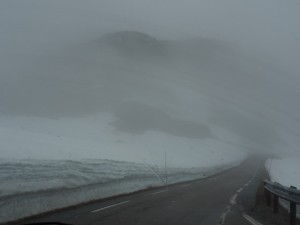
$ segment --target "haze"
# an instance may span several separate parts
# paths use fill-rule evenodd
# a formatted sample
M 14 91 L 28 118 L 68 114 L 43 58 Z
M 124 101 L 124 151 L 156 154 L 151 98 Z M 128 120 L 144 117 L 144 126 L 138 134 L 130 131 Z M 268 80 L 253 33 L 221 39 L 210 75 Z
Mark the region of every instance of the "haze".
M 126 134 L 138 141 L 143 135 L 153 131 L 172 137 L 177 141 L 181 140 L 200 143 L 206 140 L 218 142 L 218 150 L 231 148 L 250 153 L 274 153 L 280 156 L 299 154 L 300 91 L 299 62 L 300 58 L 299 1 L 243 1 L 237 0 L 215 1 L 208 0 L 198 1 L 161 0 L 57 1 L 31 1 L 0 1 L 0 69 L 0 109 L 2 122 L 14 118 L 21 118 L 25 120 L 36 118 L 53 121 L 81 120 L 98 115 L 109 115 L 109 121 L 95 125 L 91 130 L 95 131 L 97 126 L 107 126 L 126 140 Z M 46 132 L 47 128 L 40 124 L 39 132 Z M 4 150 L 3 156 L 13 157 L 9 151 Z M 60 131 L 51 131 L 53 135 L 58 135 Z M 90 157 L 101 157 L 101 152 Z M 73 128 L 65 128 L 69 134 Z M 88 128 L 82 132 L 87 136 Z M 193 149 L 194 154 L 201 150 Z

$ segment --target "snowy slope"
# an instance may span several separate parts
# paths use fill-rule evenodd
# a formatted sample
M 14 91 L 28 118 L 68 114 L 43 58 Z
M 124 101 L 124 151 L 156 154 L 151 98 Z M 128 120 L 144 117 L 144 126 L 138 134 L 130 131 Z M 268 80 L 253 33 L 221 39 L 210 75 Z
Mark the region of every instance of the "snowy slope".
M 269 172 L 270 177 L 272 181 L 274 181 L 278 182 L 283 185 L 288 186 L 294 186 L 298 188 L 296 189 L 300 189 L 300 158 L 296 157 L 293 158 L 272 159 L 271 159 L 266 162 L 266 167 Z
M 165 152 L 167 153 L 168 164 L 173 167 L 194 167 L 213 166 L 233 161 L 239 160 L 245 157 L 246 153 L 241 151 L 241 147 L 225 142 L 220 139 L 209 138 L 205 139 L 178 137 L 158 131 L 148 131 L 142 134 L 136 135 L 124 132 L 116 131 L 111 125 L 111 121 L 114 121 L 113 117 L 107 114 L 100 114 L 89 117 L 81 118 L 68 118 L 58 119 L 15 117 L 0 117 L 0 136 L 1 158 L 38 159 L 61 159 L 72 160 L 88 158 L 117 160 L 124 161 L 142 163 L 146 162 L 154 165 L 163 165 Z M 226 135 L 233 140 L 236 137 L 228 132 L 220 132 L 220 129 L 216 129 L 216 135 L 221 136 Z
M 205 175 L 209 175 L 239 164 L 247 155 L 241 151 L 239 146 L 235 146 L 220 139 L 209 138 L 203 139 L 173 136 L 160 131 L 148 131 L 141 134 L 132 134 L 115 130 L 111 124 L 115 118 L 107 113 L 101 113 L 96 115 L 79 118 L 71 118 L 55 119 L 31 117 L 14 117 L 4 116 L 0 117 L 0 146 L 1 150 L 0 169 L 0 203 L 1 207 L 0 214 L 1 222 L 12 220 L 59 208 L 81 203 L 118 194 L 131 192 L 153 186 L 164 185 L 165 175 L 164 171 L 165 153 L 167 153 L 168 183 L 172 183 L 201 178 Z M 232 134 L 218 129 L 212 130 L 215 134 L 224 137 L 225 133 L 231 139 L 237 138 Z

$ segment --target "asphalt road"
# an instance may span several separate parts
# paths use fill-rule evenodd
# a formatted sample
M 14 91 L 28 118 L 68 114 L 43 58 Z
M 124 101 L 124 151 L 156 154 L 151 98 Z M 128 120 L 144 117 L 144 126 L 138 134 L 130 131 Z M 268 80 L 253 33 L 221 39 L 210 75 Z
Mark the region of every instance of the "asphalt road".
M 162 224 L 179 225 L 212 225 L 221 224 L 244 225 L 255 224 L 255 221 L 251 223 L 252 218 L 248 216 L 247 211 L 251 210 L 255 203 L 255 197 L 257 188 L 261 181 L 261 176 L 263 164 L 262 161 L 252 157 L 239 166 L 218 175 L 200 180 L 172 185 L 166 188 L 158 188 L 103 200 L 53 213 L 37 218 L 25 221 L 27 223 L 47 221 L 57 221 L 71 224 L 110 225 L 158 225 Z M 244 200 L 241 203 L 240 199 Z

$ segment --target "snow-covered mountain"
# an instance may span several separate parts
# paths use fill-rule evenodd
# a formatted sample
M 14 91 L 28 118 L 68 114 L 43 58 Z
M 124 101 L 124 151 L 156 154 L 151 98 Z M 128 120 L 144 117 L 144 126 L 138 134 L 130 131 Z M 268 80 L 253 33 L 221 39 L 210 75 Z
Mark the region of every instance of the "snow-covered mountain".
M 286 135 L 297 132 L 287 126 L 294 121 L 289 112 L 275 109 L 283 104 L 278 105 L 276 99 L 283 98 L 280 89 L 265 91 L 269 85 L 278 86 L 284 82 L 291 86 L 295 85 L 288 81 L 277 82 L 276 79 L 268 80 L 276 68 L 251 57 L 232 44 L 214 39 L 201 38 L 184 41 L 175 41 L 159 40 L 143 33 L 132 31 L 119 31 L 90 42 L 71 46 L 39 57 L 14 70 L 14 76 L 1 84 L 0 112 L 7 124 L 15 119 L 6 119 L 13 116 L 21 117 L 25 120 L 32 118 L 44 118 L 46 122 L 40 122 L 40 133 L 46 132 L 49 123 L 57 124 L 57 128 L 53 128 L 51 135 L 65 137 L 60 134 L 61 124 L 65 124 L 66 133 L 75 133 L 63 121 L 69 118 L 79 121 L 86 119 L 90 125 L 93 117 L 102 117 L 102 122 L 94 125 L 107 131 L 98 133 L 99 140 L 107 135 L 130 137 L 138 143 L 149 133 L 170 137 L 174 142 L 187 143 L 197 142 L 196 146 L 203 149 L 200 143 L 208 142 L 215 143 L 222 142 L 227 145 L 238 146 L 243 151 L 265 148 L 274 151 L 286 145 L 285 137 L 292 139 L 293 135 Z M 75 132 L 79 141 L 90 130 L 88 126 L 83 130 Z M 150 152 L 162 146 L 157 140 L 153 140 Z M 5 147 L 3 155 L 9 157 L 16 155 Z M 106 148 L 107 144 L 101 142 L 98 148 Z M 101 150 L 92 157 L 102 157 Z M 282 117 L 286 117 L 286 123 L 279 122 Z M 169 147 L 174 146 L 172 141 L 168 141 Z M 199 149 L 195 148 L 195 155 L 199 154 Z M 190 145 L 179 151 L 185 152 Z M 92 136 L 97 136 L 92 127 Z M 77 155 L 71 150 L 69 155 Z M 19 125 L 13 122 L 14 127 Z
M 123 31 L 110 34 L 90 42 L 75 45 L 32 58 L 10 71 L 11 77 L 3 76 L 1 84 L 0 113 L 0 141 L 2 165 L 7 171 L 0 175 L 21 172 L 14 183 L 7 182 L 1 197 L 3 205 L 6 201 L 13 202 L 2 212 L 8 220 L 103 197 L 141 189 L 151 185 L 160 185 L 161 181 L 149 168 L 154 166 L 163 167 L 166 158 L 169 168 L 174 170 L 174 182 L 202 177 L 202 171 L 205 167 L 205 173 L 212 173 L 238 164 L 250 153 L 262 150 L 276 152 L 284 147 L 291 152 L 293 148 L 290 143 L 296 143 L 294 138 L 296 131 L 288 125 L 293 122 L 293 118 L 288 110 L 282 111 L 282 103 L 277 104 L 276 98 L 284 98 L 280 89 L 266 89 L 270 85 L 277 86 L 281 84 L 294 86 L 288 81 L 269 80 L 269 76 L 276 76 L 276 67 L 249 56 L 232 44 L 214 39 L 202 38 L 185 41 L 159 40 L 143 33 L 131 31 Z M 39 193 L 37 198 L 42 200 L 52 207 L 45 207 L 38 202 L 34 202 L 38 207 L 14 214 L 19 216 L 14 218 L 10 213 L 15 206 L 12 199 L 16 202 L 26 202 L 35 190 Z M 61 192 L 69 196 L 66 204 L 52 204 L 52 200 L 45 197 L 53 189 L 61 189 L 57 196 L 59 200 Z M 125 186 L 112 193 L 103 188 L 95 192 L 94 186 L 105 184 L 108 188 L 112 180 L 117 182 L 125 181 Z M 43 167 L 50 164 L 51 171 L 45 173 L 54 179 L 44 187 L 41 181 L 45 175 Z M 52 173 L 63 164 L 66 168 L 64 181 Z M 142 173 L 138 177 L 147 178 L 147 182 L 128 178 L 127 169 L 133 174 Z M 85 161 L 82 165 L 82 159 L 100 159 L 87 170 L 92 165 Z M 34 177 L 29 168 L 42 169 Z M 78 192 L 86 191 L 86 187 L 90 188 L 86 196 Z M 31 177 L 22 184 L 22 177 Z M 99 172 L 100 167 L 102 175 L 91 175 Z M 102 168 L 102 162 L 110 166 Z M 281 122 L 286 116 L 286 124 Z M 74 160 L 75 163 L 63 160 Z M 74 198 L 75 194 L 82 198 Z M 4 190 L 13 192 L 7 194 Z M 9 185 L 16 187 L 12 190 Z

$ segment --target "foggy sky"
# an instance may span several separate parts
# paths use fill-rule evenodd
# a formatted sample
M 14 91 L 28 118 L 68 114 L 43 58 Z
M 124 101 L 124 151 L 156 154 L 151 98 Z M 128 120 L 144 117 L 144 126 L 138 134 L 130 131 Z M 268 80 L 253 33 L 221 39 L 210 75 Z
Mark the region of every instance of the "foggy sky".
M 249 1 L 232 0 L 222 1 L 215 1 L 204 0 L 200 1 L 192 0 L 183 1 L 179 0 L 108 0 L 102 1 L 90 0 L 83 3 L 79 0 L 62 2 L 58 0 L 41 2 L 30 0 L 21 2 L 9 1 L 1 1 L 1 18 L 0 22 L 1 30 L 1 46 L 11 51 L 16 51 L 48 48 L 62 44 L 90 40 L 110 32 L 120 30 L 138 30 L 159 38 L 166 39 L 191 38 L 199 36 L 204 37 L 217 37 L 253 47 L 258 51 L 263 51 L 274 57 L 274 55 L 283 55 L 276 60 L 286 66 L 293 65 L 297 67 L 300 32 L 298 28 L 300 3 L 296 0 L 291 0 L 283 2 L 279 0 Z
M 102 111 L 111 112 L 117 119 L 111 124 L 118 130 L 138 135 L 148 130 L 157 130 L 177 136 L 193 138 L 219 138 L 211 132 L 210 125 L 222 128 L 241 136 L 240 142 L 235 144 L 244 145 L 250 140 L 255 151 L 298 152 L 300 129 L 299 124 L 300 70 L 300 30 L 298 29 L 300 5 L 300 1 L 243 1 L 237 0 L 215 1 L 144 0 L 70 1 L 7 1 L 0 2 L 0 71 L 0 110 L 3 115 L 17 115 L 53 118 L 62 117 L 77 117 Z M 127 30 L 139 32 L 119 33 L 114 32 Z M 127 40 L 118 45 L 119 38 Z

